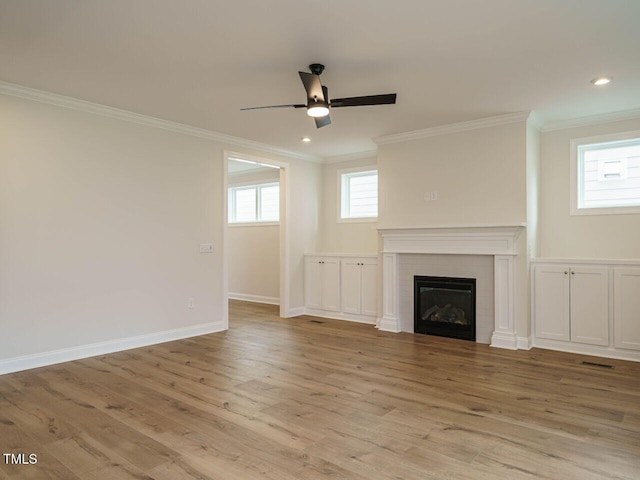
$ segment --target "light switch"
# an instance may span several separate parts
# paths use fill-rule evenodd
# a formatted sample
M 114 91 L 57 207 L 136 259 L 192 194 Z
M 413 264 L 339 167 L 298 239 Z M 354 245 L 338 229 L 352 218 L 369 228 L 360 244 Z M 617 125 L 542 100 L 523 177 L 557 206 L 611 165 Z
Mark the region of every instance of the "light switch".
M 213 244 L 211 243 L 203 243 L 199 245 L 199 252 L 202 253 L 212 253 L 213 251 Z

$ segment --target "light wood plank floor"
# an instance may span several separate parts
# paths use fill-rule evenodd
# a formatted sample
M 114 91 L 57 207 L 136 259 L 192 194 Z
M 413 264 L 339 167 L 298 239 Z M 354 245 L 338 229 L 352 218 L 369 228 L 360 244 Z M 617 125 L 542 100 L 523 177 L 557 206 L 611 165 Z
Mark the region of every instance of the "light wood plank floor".
M 561 480 L 640 479 L 640 364 L 538 350 L 511 352 L 469 342 L 420 335 L 380 333 L 371 326 L 309 317 L 280 320 L 275 307 L 232 301 L 230 331 L 17 373 L 0 376 L 0 453 L 36 453 L 36 465 L 6 465 L 0 456 L 0 479 L 275 479 L 411 479 L 512 480 L 540 478 Z M 583 365 L 584 360 L 613 365 L 613 369 Z

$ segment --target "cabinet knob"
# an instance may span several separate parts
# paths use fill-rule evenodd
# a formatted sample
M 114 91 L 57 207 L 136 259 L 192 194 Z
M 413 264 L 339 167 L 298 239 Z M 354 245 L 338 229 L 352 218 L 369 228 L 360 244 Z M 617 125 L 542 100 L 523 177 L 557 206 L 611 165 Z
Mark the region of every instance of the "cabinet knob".
M 567 275 L 568 273 L 568 271 L 564 271 L 564 274 Z
M 571 274 L 574 275 L 575 275 L 575 271 L 571 271 Z

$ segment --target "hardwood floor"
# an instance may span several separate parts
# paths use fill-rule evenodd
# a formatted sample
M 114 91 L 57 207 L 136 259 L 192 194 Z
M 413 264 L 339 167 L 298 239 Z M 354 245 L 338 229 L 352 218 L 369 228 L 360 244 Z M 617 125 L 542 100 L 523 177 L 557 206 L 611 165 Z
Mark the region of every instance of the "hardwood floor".
M 269 479 L 462 479 L 580 479 L 640 479 L 640 364 L 540 350 L 507 351 L 469 342 L 420 335 L 383 333 L 368 325 L 306 317 L 278 319 L 276 307 L 232 301 L 230 331 L 22 372 L 0 376 L 0 453 L 36 453 L 36 465 L 7 465 L 0 456 L 0 479 Z M 581 364 L 585 360 L 612 365 L 613 369 Z

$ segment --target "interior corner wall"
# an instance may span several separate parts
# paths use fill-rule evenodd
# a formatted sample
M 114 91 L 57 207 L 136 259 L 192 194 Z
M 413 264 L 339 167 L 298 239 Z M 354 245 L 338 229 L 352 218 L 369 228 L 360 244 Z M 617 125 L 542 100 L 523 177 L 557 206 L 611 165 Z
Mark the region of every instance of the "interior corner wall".
M 640 130 L 640 119 L 636 119 L 544 132 L 541 137 L 540 205 L 539 220 L 539 258 L 628 259 L 640 259 L 640 214 L 598 215 L 570 216 L 570 141 L 573 139 Z
M 378 250 L 378 244 L 377 221 L 369 222 L 338 222 L 339 204 L 338 171 L 344 169 L 373 166 L 378 165 L 376 156 L 371 157 L 322 165 L 322 191 L 321 214 L 321 229 L 319 251 L 326 253 L 357 253 L 376 254 Z
M 380 145 L 378 151 L 379 189 L 379 226 L 383 228 L 522 223 L 526 221 L 526 121 L 435 136 L 398 143 Z M 437 192 L 437 201 L 424 196 L 428 192 Z

